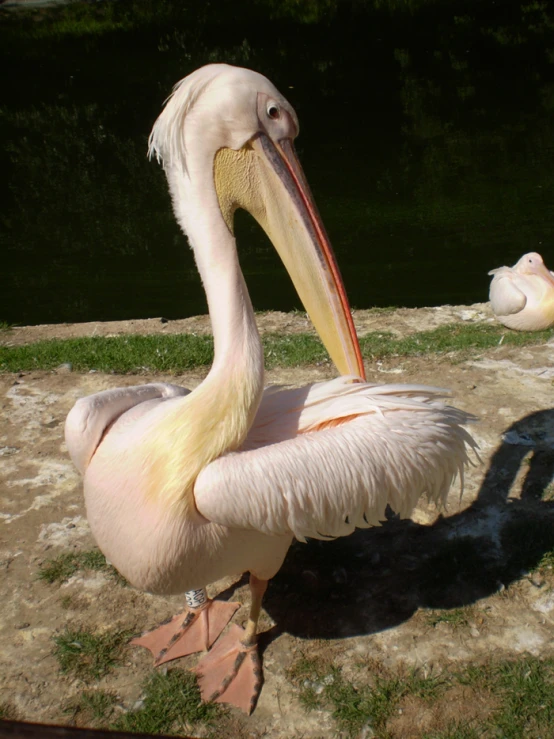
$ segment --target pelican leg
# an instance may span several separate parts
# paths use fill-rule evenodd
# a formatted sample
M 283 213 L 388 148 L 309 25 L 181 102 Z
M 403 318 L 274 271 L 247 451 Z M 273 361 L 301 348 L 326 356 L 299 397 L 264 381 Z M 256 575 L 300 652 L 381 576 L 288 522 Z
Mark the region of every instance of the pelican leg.
M 218 702 L 234 705 L 249 715 L 255 707 L 263 681 L 261 662 L 257 647 L 257 628 L 263 596 L 267 588 L 268 581 L 259 579 L 251 574 L 250 578 L 251 606 L 249 618 L 246 629 L 233 624 L 226 635 L 220 638 L 215 646 L 197 665 L 196 671 L 203 701 Z
M 199 589 L 186 592 L 187 608 L 168 622 L 153 630 L 131 640 L 132 645 L 145 647 L 151 651 L 155 658 L 154 665 L 158 666 L 166 662 L 200 651 L 208 650 L 218 637 L 241 604 L 208 599 L 205 589 Z

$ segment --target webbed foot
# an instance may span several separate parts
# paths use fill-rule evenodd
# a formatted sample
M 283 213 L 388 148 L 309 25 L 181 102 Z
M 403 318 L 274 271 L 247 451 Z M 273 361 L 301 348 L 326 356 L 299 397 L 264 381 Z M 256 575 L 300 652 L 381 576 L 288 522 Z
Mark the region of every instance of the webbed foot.
M 261 662 L 256 643 L 244 645 L 246 631 L 237 625 L 232 625 L 226 635 L 220 638 L 212 650 L 202 658 L 195 669 L 203 701 L 226 703 L 238 707 L 248 715 L 254 710 L 263 682 Z
M 176 616 L 170 621 L 151 631 L 131 640 L 132 645 L 145 647 L 151 651 L 155 658 L 154 665 L 158 666 L 171 660 L 201 651 L 207 650 L 213 644 L 239 607 L 240 603 L 233 603 L 215 600 L 208 600 L 205 604 L 197 608 L 188 608 L 182 613 Z

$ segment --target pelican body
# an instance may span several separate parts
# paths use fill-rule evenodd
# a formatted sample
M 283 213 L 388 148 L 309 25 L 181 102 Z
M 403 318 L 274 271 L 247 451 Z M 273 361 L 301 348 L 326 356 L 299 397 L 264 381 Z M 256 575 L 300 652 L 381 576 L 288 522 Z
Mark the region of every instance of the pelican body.
M 529 253 L 522 256 L 512 268 L 504 266 L 490 271 L 488 275 L 493 275 L 489 296 L 492 309 L 499 321 L 510 329 L 533 331 L 545 329 L 554 325 L 554 274 L 547 269 L 540 254 L 536 253 Z
M 205 380 L 191 392 L 178 386 L 158 383 L 101 392 L 78 401 L 67 418 L 66 437 L 70 456 L 83 475 L 87 516 L 96 541 L 109 560 L 135 587 L 163 595 L 195 590 L 183 615 L 136 641 L 156 654 L 156 664 L 215 645 L 198 666 L 203 698 L 236 704 L 248 713 L 253 708 L 262 683 L 256 648 L 257 623 L 266 582 L 278 572 L 292 539 L 337 537 L 384 520 L 387 505 L 407 517 L 421 496 L 443 503 L 455 476 L 462 473 L 472 441 L 463 427 L 471 417 L 444 404 L 441 389 L 415 385 L 376 385 L 365 383 L 363 362 L 343 283 L 330 245 L 293 146 L 299 125 L 293 108 L 266 78 L 252 71 L 223 65 L 208 65 L 179 82 L 155 124 L 150 139 L 150 154 L 163 163 L 177 220 L 191 244 L 206 293 L 214 338 L 214 362 Z M 304 305 L 341 376 L 303 388 L 265 388 L 263 351 L 250 299 L 239 264 L 233 230 L 233 214 L 238 207 L 248 210 L 263 227 L 283 260 Z M 249 570 L 253 603 L 245 632 L 236 625 L 225 635 L 219 636 L 237 606 L 204 599 L 202 588 L 211 581 Z

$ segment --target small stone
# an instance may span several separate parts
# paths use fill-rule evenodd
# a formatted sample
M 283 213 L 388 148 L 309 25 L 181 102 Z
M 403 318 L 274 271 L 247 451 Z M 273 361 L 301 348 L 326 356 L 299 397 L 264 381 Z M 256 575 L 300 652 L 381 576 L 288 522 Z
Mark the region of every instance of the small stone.
M 480 636 L 480 632 L 479 631 L 476 627 L 472 627 L 470 630 L 470 633 L 472 637 L 476 638 Z
M 56 366 L 56 372 L 61 374 L 68 373 L 72 372 L 72 363 L 68 362 L 60 364 L 57 368 Z
M 22 630 L 28 628 L 29 628 L 30 624 L 29 622 L 25 622 L 20 624 L 15 625 L 15 629 L 18 630 Z
M 160 319 L 160 323 L 165 324 L 167 324 L 169 321 L 170 320 L 164 317 L 161 317 Z

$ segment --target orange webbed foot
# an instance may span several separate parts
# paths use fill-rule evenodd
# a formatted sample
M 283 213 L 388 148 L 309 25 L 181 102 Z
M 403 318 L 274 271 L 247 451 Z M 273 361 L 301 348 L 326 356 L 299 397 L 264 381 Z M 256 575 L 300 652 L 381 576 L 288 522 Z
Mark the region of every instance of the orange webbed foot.
M 246 634 L 245 630 L 233 624 L 226 635 L 220 638 L 215 646 L 207 655 L 203 657 L 194 670 L 197 674 L 201 694 L 203 701 L 225 703 L 238 707 L 249 715 L 255 707 L 263 682 L 261 663 L 256 644 L 246 645 L 242 643 Z
M 158 666 L 166 662 L 200 651 L 207 650 L 213 644 L 239 607 L 240 603 L 232 603 L 215 600 L 208 600 L 204 605 L 198 608 L 188 608 L 182 613 L 176 616 L 170 621 L 151 631 L 131 640 L 131 645 L 144 647 L 150 650 L 155 658 L 154 665 Z

